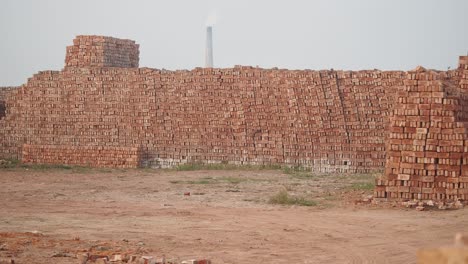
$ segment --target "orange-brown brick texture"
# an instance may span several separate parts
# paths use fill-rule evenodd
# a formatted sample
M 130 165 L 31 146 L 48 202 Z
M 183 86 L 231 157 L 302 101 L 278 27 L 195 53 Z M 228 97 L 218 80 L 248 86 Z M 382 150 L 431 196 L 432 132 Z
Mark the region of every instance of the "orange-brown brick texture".
M 172 71 L 138 68 L 139 48 L 133 41 L 97 36 L 78 36 L 67 50 L 65 68 L 61 71 L 46 71 L 36 74 L 20 87 L 0 87 L 0 158 L 19 158 L 28 163 L 50 163 L 123 168 L 143 166 L 168 167 L 187 162 L 250 164 L 281 164 L 307 167 L 315 171 L 328 172 L 367 172 L 385 168 L 385 176 L 377 181 L 375 196 L 379 198 L 402 199 L 468 200 L 468 188 L 468 57 L 461 57 L 458 70 L 442 72 L 420 69 L 408 72 L 396 71 L 334 71 L 288 70 L 241 67 L 226 69 L 207 69 L 199 68 L 189 71 Z
M 24 85 L 14 91 L 6 102 L 7 114 L 0 122 L 1 157 L 22 158 L 23 144 L 36 149 L 25 161 L 31 162 L 68 163 L 72 161 L 55 159 L 45 160 L 39 156 L 55 157 L 52 152 L 61 148 L 70 148 L 79 153 L 81 147 L 125 148 L 131 153 L 138 148 L 138 164 L 164 167 L 186 162 L 224 162 L 238 164 L 282 164 L 307 167 L 321 172 L 366 172 L 383 168 L 385 163 L 385 141 L 389 121 L 388 117 L 398 90 L 402 87 L 406 73 L 399 71 L 332 71 L 290 70 L 238 67 L 227 69 L 196 69 L 189 71 L 168 71 L 137 67 L 137 59 L 121 60 L 138 54 L 138 45 L 131 41 L 105 37 L 79 36 L 67 50 L 66 67 L 61 71 L 44 71 L 35 75 Z M 82 152 L 82 165 L 100 166 L 95 154 Z M 100 47 L 112 46 L 108 42 L 120 48 L 108 53 L 102 53 Z
M 19 87 L 0 87 L 0 112 L 1 110 L 0 116 L 3 117 L 6 115 L 6 104 L 7 98 Z
M 399 91 L 397 97 L 397 102 L 394 107 L 394 115 L 390 118 L 389 137 L 387 141 L 387 160 L 384 178 L 378 180 L 375 195 L 381 198 L 431 200 L 468 200 L 468 140 L 467 136 L 468 120 L 468 57 L 460 57 L 460 65 L 458 70 L 445 72 L 428 71 L 424 69 L 408 72 L 404 84 L 403 90 Z
M 73 45 L 67 47 L 65 63 L 66 67 L 90 67 L 88 66 L 97 67 L 138 67 L 139 63 L 139 45 L 131 40 L 118 39 L 110 37 L 100 36 L 79 36 L 73 40 Z

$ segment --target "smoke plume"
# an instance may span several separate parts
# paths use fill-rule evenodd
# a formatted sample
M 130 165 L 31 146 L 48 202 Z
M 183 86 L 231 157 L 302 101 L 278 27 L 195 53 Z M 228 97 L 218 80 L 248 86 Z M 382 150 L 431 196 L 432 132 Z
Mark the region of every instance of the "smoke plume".
M 216 10 L 213 10 L 209 15 L 206 20 L 205 23 L 206 26 L 214 26 L 216 24 L 217 20 L 217 14 Z

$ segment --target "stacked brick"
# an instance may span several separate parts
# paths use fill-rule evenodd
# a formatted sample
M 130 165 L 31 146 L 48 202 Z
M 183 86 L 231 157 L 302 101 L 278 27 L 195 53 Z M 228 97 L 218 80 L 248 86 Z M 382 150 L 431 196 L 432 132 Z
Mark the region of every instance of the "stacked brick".
M 231 69 L 196 69 L 192 71 L 162 71 L 142 68 L 138 69 L 83 67 L 68 67 L 61 72 L 45 71 L 31 77 L 26 85 L 18 90 L 11 99 L 10 115 L 5 118 L 5 127 L 9 129 L 4 135 L 7 143 L 0 148 L 4 155 L 21 157 L 22 145 L 83 146 L 127 147 L 141 149 L 142 165 L 168 167 L 188 162 L 251 164 L 282 164 L 307 167 L 321 172 L 364 172 L 384 168 L 384 142 L 388 108 L 403 73 L 397 72 L 364 71 L 360 72 L 267 70 L 248 67 L 238 67 Z M 81 165 L 99 165 L 86 162 Z
M 173 71 L 138 68 L 138 46 L 131 41 L 95 36 L 79 36 L 67 50 L 66 67 L 61 71 L 44 71 L 35 75 L 23 86 L 12 91 L 6 100 L 6 116 L 0 120 L 0 158 L 22 158 L 24 162 L 43 163 L 61 163 L 92 166 L 143 166 L 168 167 L 189 162 L 246 164 L 280 164 L 305 167 L 322 172 L 366 172 L 382 169 L 386 161 L 386 151 L 390 150 L 388 165 L 402 158 L 409 150 L 419 154 L 407 140 L 454 140 L 461 137 L 462 131 L 458 124 L 448 127 L 441 125 L 456 120 L 464 120 L 466 111 L 458 111 L 456 107 L 465 107 L 462 88 L 467 78 L 460 70 L 441 73 L 407 73 L 400 71 L 327 71 L 264 69 L 248 67 L 237 67 L 229 69 L 196 69 L 189 71 Z M 391 165 L 390 180 L 377 188 L 381 196 L 390 197 L 401 195 L 391 191 L 412 183 L 397 183 L 399 175 L 419 175 L 406 170 L 407 164 L 420 164 L 409 159 L 401 166 Z M 429 118 L 441 132 L 420 124 L 419 115 L 427 119 L 424 107 L 428 104 L 443 108 L 430 109 Z M 449 158 L 439 158 L 437 166 L 455 162 Z M 452 97 L 448 98 L 439 91 L 441 86 Z M 392 143 L 386 147 L 386 137 L 390 133 Z M 421 191 L 429 185 L 424 182 L 420 185 Z M 455 148 L 443 146 L 443 152 Z M 70 158 L 59 157 L 61 152 Z M 450 110 L 455 116 L 447 115 Z M 459 105 L 452 105 L 458 99 Z M 465 185 L 458 184 L 458 190 Z
M 15 138 L 14 134 L 15 128 L 14 130 L 15 125 L 5 121 L 6 116 L 9 115 L 9 105 L 13 104 L 14 100 L 11 99 L 13 95 L 19 90 L 19 87 L 0 87 L 0 158 L 5 157 L 16 157 L 19 150 L 17 144 L 19 138 Z
M 88 146 L 84 147 L 78 146 L 56 145 L 23 145 L 22 150 L 22 160 L 24 163 L 39 164 L 58 164 L 81 165 L 97 167 L 128 168 L 135 168 L 139 166 L 141 158 L 141 154 L 138 148 L 123 147 L 93 146 Z
M 466 79 L 461 65 L 458 71 L 441 72 L 427 71 L 422 68 L 409 72 L 404 82 L 404 88 L 397 94 L 397 102 L 394 107 L 394 115 L 390 118 L 389 137 L 387 143 L 387 158 L 385 176 L 377 181 L 375 192 L 376 198 L 384 198 L 404 200 L 416 199 L 421 200 L 468 200 L 468 140 L 467 136 L 468 120 L 466 115 L 468 108 L 468 89 L 462 86 Z
M 137 68 L 139 64 L 139 45 L 134 42 L 135 41 L 102 36 L 78 36 L 74 40 L 72 46 L 68 46 L 67 49 L 65 63 L 66 67 L 112 67 L 133 68 Z
M 1 101 L 5 101 L 6 99 L 9 95 L 10 94 L 16 89 L 19 87 L 9 86 L 11 87 L 0 87 L 0 99 Z
M 193 71 L 175 72 L 161 72 L 161 88 L 157 90 L 157 118 L 161 117 L 156 128 L 160 137 L 155 139 L 157 156 L 155 160 L 162 166 L 169 166 L 189 161 L 214 162 L 223 162 L 239 164 L 285 164 L 293 166 L 301 166 L 324 172 L 340 171 L 344 172 L 367 171 L 383 168 L 385 159 L 384 140 L 388 96 L 395 91 L 401 72 L 385 73 L 377 71 L 358 72 L 265 70 L 251 67 L 237 67 L 233 69 L 197 69 Z M 362 114 L 359 120 L 347 120 L 349 111 L 355 111 Z M 377 88 L 382 81 L 386 83 L 395 82 L 393 86 Z M 358 127 L 359 122 L 365 124 Z M 350 81 L 351 75 L 355 82 Z
M 6 114 L 6 102 L 7 98 L 14 90 L 18 88 L 19 87 L 0 87 L 0 121 Z
M 79 36 L 67 50 L 66 68 L 60 72 L 46 71 L 36 74 L 12 94 L 7 105 L 9 114 L 2 120 L 0 156 L 22 158 L 23 144 L 41 147 L 22 159 L 27 162 L 59 163 L 53 149 L 72 149 L 79 154 L 69 156 L 78 157 L 82 147 L 138 148 L 140 163 L 146 166 L 168 167 L 188 162 L 251 164 L 281 164 L 306 167 L 320 172 L 366 172 L 383 168 L 385 161 L 385 140 L 388 117 L 396 92 L 403 83 L 404 72 L 358 71 L 297 71 L 243 67 L 228 69 L 197 69 L 190 71 L 172 71 L 138 68 L 133 63 L 123 63 L 110 59 L 106 65 L 104 58 L 119 58 L 118 54 L 137 54 L 138 48 L 130 42 L 105 37 Z M 104 48 L 116 43 L 127 43 L 129 48 L 106 53 Z M 98 162 L 76 159 L 82 165 L 100 166 Z M 42 161 L 34 156 L 47 155 L 47 161 Z M 59 161 L 72 163 L 71 159 Z

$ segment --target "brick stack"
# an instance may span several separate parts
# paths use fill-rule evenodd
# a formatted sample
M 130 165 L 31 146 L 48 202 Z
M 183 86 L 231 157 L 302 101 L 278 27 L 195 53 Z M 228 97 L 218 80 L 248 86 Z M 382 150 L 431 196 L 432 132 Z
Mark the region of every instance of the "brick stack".
M 3 135 L 5 139 L 0 148 L 0 155 L 11 157 L 21 157 L 23 144 L 34 145 L 93 147 L 120 147 L 141 149 L 143 165 L 166 167 L 188 162 L 251 164 L 282 164 L 307 167 L 315 171 L 328 172 L 366 172 L 383 168 L 385 160 L 385 139 L 389 108 L 393 105 L 395 91 L 402 85 L 404 72 L 359 71 L 294 71 L 278 69 L 267 70 L 249 67 L 237 67 L 230 69 L 197 69 L 190 71 L 171 71 L 140 68 L 101 67 L 103 63 L 93 64 L 95 58 L 102 58 L 103 51 L 107 41 L 113 43 L 121 40 L 90 36 L 80 36 L 74 42 L 74 48 L 69 48 L 67 56 L 67 67 L 60 72 L 50 71 L 41 72 L 29 79 L 27 84 L 13 94 L 10 100 L 10 115 L 5 116 Z M 112 66 L 120 66 L 118 62 L 111 61 Z
M 392 96 L 401 82 L 402 72 L 363 71 L 359 72 L 267 70 L 249 67 L 238 67 L 231 69 L 196 69 L 192 71 L 161 71 L 150 69 L 68 67 L 61 72 L 49 71 L 40 72 L 28 80 L 27 84 L 13 96 L 10 111 L 12 115 L 6 117 L 5 125 L 11 129 L 5 135 L 10 145 L 1 147 L 4 153 L 21 153 L 21 144 L 36 145 L 134 147 L 143 150 L 142 163 L 151 166 L 168 167 L 187 162 L 250 164 L 282 164 L 307 167 L 316 171 L 327 172 L 366 172 L 383 168 L 385 160 L 384 141 L 388 110 L 393 101 Z
M 390 118 L 389 136 L 387 147 L 387 160 L 384 178 L 377 180 L 375 196 L 379 198 L 384 198 L 406 200 L 414 199 L 423 200 L 447 200 L 468 199 L 468 179 L 463 173 L 468 166 L 467 151 L 467 125 L 464 112 L 468 109 L 467 90 L 460 89 L 458 81 L 457 72 L 440 72 L 430 71 L 420 68 L 415 71 L 408 72 L 403 90 L 398 93 L 398 102 L 394 107 L 394 115 Z
M 50 145 L 23 145 L 22 150 L 22 163 L 41 164 L 58 164 L 83 165 L 93 167 L 133 168 L 137 168 L 139 166 L 141 158 L 141 153 L 138 148 L 98 146 L 88 146 L 84 147 L 78 146 Z
M 68 46 L 66 50 L 66 57 L 65 61 L 66 67 L 110 67 L 133 68 L 137 68 L 139 64 L 139 45 L 134 42 L 135 41 L 102 36 L 78 36 L 74 40 L 72 46 Z
M 229 69 L 202 69 L 176 71 L 136 68 L 138 47 L 134 42 L 94 36 L 79 36 L 68 50 L 66 67 L 61 71 L 44 71 L 35 75 L 22 87 L 13 91 L 6 101 L 7 114 L 0 122 L 0 157 L 14 157 L 21 158 L 24 144 L 36 147 L 37 151 L 28 152 L 25 161 L 39 162 L 41 153 L 45 153 L 48 162 L 86 163 L 96 155 L 95 148 L 110 148 L 139 149 L 138 162 L 145 166 L 168 167 L 189 162 L 249 164 L 280 164 L 305 167 L 322 172 L 367 172 L 384 168 L 386 158 L 386 137 L 390 130 L 392 150 L 389 164 L 403 158 L 409 150 L 421 156 L 421 148 L 431 139 L 437 140 L 439 152 L 452 153 L 453 146 L 439 146 L 443 142 L 460 139 L 462 132 L 458 124 L 468 118 L 457 107 L 465 107 L 464 93 L 458 87 L 466 84 L 459 70 L 441 73 L 425 72 L 407 73 L 399 71 L 328 71 L 264 69 L 249 67 L 237 67 Z M 412 183 L 394 178 L 388 185 L 378 187 L 381 196 L 410 196 L 385 189 L 396 186 L 397 192 L 414 183 L 421 188 L 430 188 L 425 179 L 420 185 L 415 177 Z M 405 168 L 426 160 L 406 159 L 391 168 L 390 178 L 421 175 Z M 456 159 L 453 154 L 447 158 L 440 156 L 436 167 L 452 166 Z M 74 152 L 70 155 L 77 161 L 59 159 L 56 149 Z M 120 43 L 128 48 L 105 51 L 113 43 Z M 137 57 L 124 62 L 118 58 L 131 52 Z M 453 127 L 444 127 L 446 123 L 453 119 L 459 122 Z M 389 118 L 395 106 L 395 115 L 391 124 Z M 423 170 L 434 171 L 429 165 Z M 113 155 L 105 153 L 105 160 Z M 447 174 L 454 171 L 448 167 Z M 117 158 L 115 164 L 122 163 Z
M 317 171 L 330 172 L 340 171 L 345 172 L 366 171 L 383 168 L 385 159 L 384 144 L 385 128 L 387 117 L 388 99 L 401 81 L 402 72 L 384 73 L 377 71 L 358 72 L 265 70 L 251 67 L 237 67 L 233 69 L 198 69 L 194 71 L 174 72 L 161 72 L 161 88 L 156 90 L 158 111 L 157 116 L 165 117 L 156 128 L 159 135 L 168 135 L 156 139 L 157 162 L 169 166 L 187 161 L 218 162 L 222 161 L 240 164 L 284 164 L 307 167 Z M 377 87 L 383 82 L 389 86 Z M 359 119 L 352 117 L 359 114 Z
M 19 87 L 0 87 L 0 121 L 6 114 L 6 102 L 7 98 L 14 90 L 18 88 Z
M 9 95 L 10 94 L 16 89 L 20 87 L 16 87 L 12 86 L 10 87 L 0 87 L 0 99 L 1 101 L 5 101 L 6 99 Z
M 6 121 L 6 116 L 9 115 L 9 110 L 11 105 L 14 104 L 13 96 L 19 89 L 19 87 L 0 87 L 0 158 L 16 158 L 20 149 L 18 147 L 18 139 L 15 135 L 15 128 L 16 124 Z
M 460 56 L 459 61 L 459 66 L 458 70 L 460 75 L 460 80 L 459 85 L 461 89 L 463 89 L 468 90 L 468 56 Z

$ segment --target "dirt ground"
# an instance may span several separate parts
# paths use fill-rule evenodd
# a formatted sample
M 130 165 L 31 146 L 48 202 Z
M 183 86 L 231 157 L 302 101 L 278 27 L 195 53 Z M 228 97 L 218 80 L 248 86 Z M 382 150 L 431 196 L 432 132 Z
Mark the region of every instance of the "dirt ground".
M 454 234 L 468 229 L 468 210 L 425 211 L 365 203 L 356 203 L 372 193 L 373 175 L 320 175 L 294 171 L 246 169 L 180 171 L 172 170 L 119 170 L 76 168 L 46 168 L 33 167 L 0 169 L 0 258 L 13 258 L 18 263 L 77 263 L 76 252 L 122 252 L 151 255 L 177 261 L 198 258 L 209 258 L 214 264 L 221 263 L 415 263 L 417 249 L 451 244 Z M 291 205 L 276 204 L 271 201 L 285 201 Z

